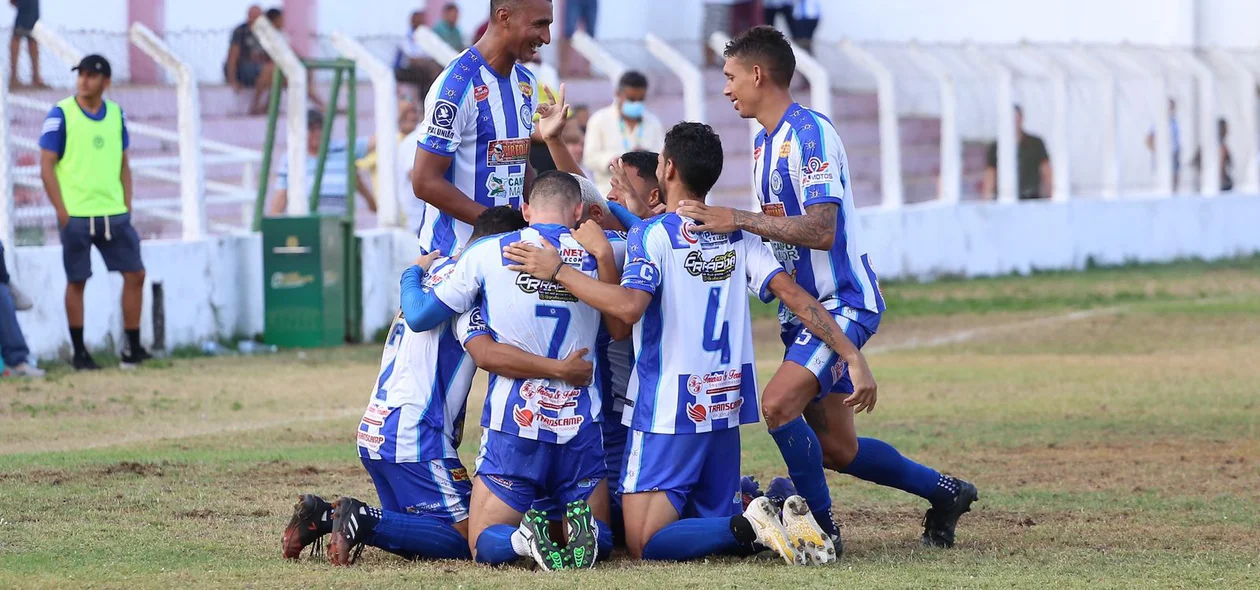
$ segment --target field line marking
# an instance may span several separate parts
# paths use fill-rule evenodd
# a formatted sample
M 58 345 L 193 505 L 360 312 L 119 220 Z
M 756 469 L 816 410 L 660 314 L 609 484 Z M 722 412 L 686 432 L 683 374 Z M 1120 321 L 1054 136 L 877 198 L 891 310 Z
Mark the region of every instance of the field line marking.
M 873 354 L 913 350 L 966 342 L 979 337 L 1027 328 L 1047 326 L 1083 320 L 1102 315 L 1114 314 L 1126 310 L 1130 306 L 1113 306 L 1053 315 L 995 325 L 964 329 L 929 338 L 912 338 L 906 341 L 887 345 L 877 345 L 865 348 L 864 352 Z

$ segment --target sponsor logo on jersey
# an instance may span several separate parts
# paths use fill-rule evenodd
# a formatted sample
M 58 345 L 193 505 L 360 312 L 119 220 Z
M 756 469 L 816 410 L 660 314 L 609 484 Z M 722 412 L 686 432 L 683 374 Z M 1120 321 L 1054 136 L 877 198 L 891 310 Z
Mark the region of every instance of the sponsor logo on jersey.
M 480 307 L 474 307 L 471 311 L 469 318 L 468 333 L 479 332 L 488 332 L 489 330 L 488 324 L 484 320 Z
M 791 153 L 792 148 L 790 142 L 785 141 L 781 146 L 778 154 L 779 158 L 784 158 L 788 157 Z
M 536 423 L 539 428 L 560 434 L 567 434 L 576 431 L 585 420 L 584 416 L 551 417 L 539 412 L 533 412 L 518 405 L 513 407 L 513 416 L 517 424 L 524 428 L 528 428 Z
M 807 187 L 820 184 L 829 184 L 835 182 L 835 176 L 832 170 L 829 162 L 824 162 L 816 157 L 811 157 L 808 161 L 803 172 L 802 186 Z
M 518 88 L 524 97 L 527 99 L 531 98 L 533 95 L 533 89 L 531 85 L 527 82 L 518 82 Z
M 452 480 L 457 482 L 462 481 L 469 481 L 470 478 L 466 468 L 461 467 L 459 468 L 452 469 L 448 471 L 448 472 Z
M 559 283 L 541 280 L 524 273 L 520 273 L 515 282 L 516 286 L 523 292 L 530 294 L 536 294 L 540 300 L 549 301 L 578 302 L 578 299 Z
M 498 485 L 506 489 L 512 489 L 513 485 L 514 485 L 512 481 L 506 479 L 495 475 L 486 475 L 486 478 L 492 481 Z
M 493 173 L 487 176 L 486 185 L 488 196 L 495 198 L 519 198 L 523 196 L 524 174 L 507 175 L 503 176 Z
M 431 289 L 444 282 L 453 272 L 455 264 L 443 264 L 425 276 L 423 283 L 425 287 Z
M 360 430 L 357 434 L 357 440 L 359 445 L 368 449 L 373 452 L 379 451 L 380 447 L 385 441 L 385 437 L 378 434 L 371 434 Z
M 836 363 L 832 367 L 831 372 L 833 381 L 838 381 L 842 379 L 847 371 L 847 362 L 842 359 L 838 359 Z
M 448 140 L 454 140 L 455 134 L 453 130 L 457 112 L 457 106 L 453 102 L 443 99 L 438 99 L 435 104 L 432 117 L 426 130 L 426 134 Z
M 513 417 L 515 422 L 522 428 L 530 428 L 534 419 L 534 413 L 530 410 L 517 405 L 513 407 Z
M 474 92 L 474 96 L 475 100 L 479 102 L 486 100 L 489 96 L 489 90 L 487 86 L 483 85 L 475 86 Z
M 716 371 L 700 375 L 690 375 L 687 380 L 687 388 L 689 393 L 694 396 L 707 396 L 720 395 L 741 390 L 743 374 L 741 368 L 731 368 L 729 369 Z
M 687 256 L 683 265 L 685 270 L 691 275 L 701 277 L 703 281 L 710 282 L 725 281 L 731 277 L 736 266 L 737 258 L 735 250 L 729 250 L 717 255 L 710 259 L 705 260 L 701 252 L 692 250 Z
M 686 408 L 688 417 L 694 422 L 701 423 L 705 421 L 707 417 L 707 411 L 704 405 L 701 404 L 687 403 Z
M 737 417 L 740 409 L 743 403 L 743 398 L 741 397 L 734 400 L 726 402 L 717 402 L 706 405 L 701 403 L 692 404 L 688 403 L 686 407 L 688 416 L 693 422 L 700 423 L 704 422 L 706 419 L 711 420 L 729 419 L 733 417 Z
M 442 512 L 446 512 L 445 508 L 441 503 L 433 502 L 429 502 L 427 503 L 421 503 L 405 507 L 405 512 L 412 514 L 426 514 Z
M 763 204 L 762 208 L 762 212 L 766 215 L 774 217 L 786 217 L 785 206 L 781 203 L 769 203 L 767 204 Z
M 530 143 L 528 138 L 493 140 L 487 145 L 487 166 L 505 166 L 525 164 L 528 160 Z
M 699 241 L 696 235 L 695 223 L 690 220 L 684 220 L 680 228 L 680 235 L 687 243 L 695 244 Z
M 593 488 L 598 485 L 602 478 L 596 477 L 591 477 L 580 480 L 576 483 L 578 488 Z
M 537 405 L 542 408 L 558 412 L 564 409 L 578 406 L 576 400 L 581 394 L 581 390 L 574 388 L 563 389 L 544 385 L 534 380 L 529 380 L 522 383 L 519 393 L 523 400 L 532 400 L 538 398 Z
M 760 159 L 763 152 L 763 147 L 759 145 L 755 147 L 752 156 L 754 162 Z
M 782 176 L 779 170 L 776 169 L 771 172 L 769 184 L 772 192 L 776 195 L 780 194 L 782 190 L 783 182 Z

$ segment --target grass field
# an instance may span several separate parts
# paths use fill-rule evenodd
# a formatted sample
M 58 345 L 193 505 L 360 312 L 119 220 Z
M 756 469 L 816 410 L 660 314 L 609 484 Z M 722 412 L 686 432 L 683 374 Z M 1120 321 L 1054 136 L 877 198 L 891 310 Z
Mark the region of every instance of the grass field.
M 638 565 L 619 557 L 592 571 L 549 574 L 452 562 L 408 563 L 369 548 L 360 564 L 345 571 L 308 558 L 296 563 L 280 560 L 279 538 L 296 494 L 305 491 L 375 500 L 371 485 L 357 460 L 352 436 L 379 362 L 374 346 L 268 357 L 183 359 L 133 373 L 54 374 L 44 382 L 0 381 L 0 587 L 458 587 L 618 588 L 695 587 L 767 588 L 1116 587 L 1257 588 L 1260 581 L 1260 258 L 1213 265 L 1196 263 L 971 281 L 885 285 L 890 311 L 868 350 L 881 387 L 879 409 L 858 419 L 860 433 L 890 441 L 911 457 L 972 480 L 981 490 L 981 503 L 960 522 L 958 547 L 943 552 L 918 546 L 923 501 L 832 473 L 832 487 L 848 550 L 841 564 L 828 568 L 789 568 L 776 561 L 719 559 L 686 565 Z M 744 432 L 743 469 L 765 482 L 784 471 L 770 438 L 759 425 Z M 776 366 L 775 329 L 763 318 L 758 325 L 762 379 Z

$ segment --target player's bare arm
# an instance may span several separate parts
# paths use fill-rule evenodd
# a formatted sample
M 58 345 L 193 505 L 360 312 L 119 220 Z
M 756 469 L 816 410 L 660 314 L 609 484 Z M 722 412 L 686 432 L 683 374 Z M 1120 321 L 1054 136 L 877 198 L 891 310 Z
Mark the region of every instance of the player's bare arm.
M 567 114 L 570 108 L 565 100 L 566 88 L 563 82 L 554 96 L 547 88 L 540 93 L 550 102 L 542 102 L 538 107 L 539 120 L 536 127 L 537 131 L 541 136 L 557 169 L 569 173 L 584 176 L 580 166 L 569 152 L 562 139 L 562 134 L 567 124 Z
M 416 155 L 413 170 L 413 189 L 417 197 L 461 221 L 470 224 L 474 223 L 477 217 L 486 207 L 478 203 L 457 188 L 444 177 L 453 157 L 435 154 L 424 149 L 418 149 Z
M 123 193 L 125 206 L 128 211 L 132 211 L 132 205 L 133 187 L 132 174 L 127 153 L 124 150 L 122 158 L 120 178 L 123 188 Z
M 504 248 L 503 256 L 517 264 L 507 267 L 513 271 L 524 272 L 541 280 L 550 280 L 560 283 L 581 301 L 590 305 L 607 316 L 611 316 L 624 323 L 632 325 L 640 319 L 650 303 L 651 295 L 643 291 L 626 288 L 597 280 L 562 262 L 557 249 L 545 241 L 542 248 L 526 243 L 514 243 Z
M 41 179 L 46 193 L 56 213 L 59 227 L 65 227 L 69 218 L 68 213 L 65 207 L 55 169 L 61 157 L 55 152 L 46 149 L 41 151 Z
M 620 285 L 621 275 L 621 270 L 616 261 L 612 246 L 608 239 L 602 226 L 594 220 L 588 220 L 571 234 L 597 261 L 597 270 L 600 281 L 612 285 Z M 604 313 L 603 318 L 605 326 L 614 340 L 623 340 L 631 335 L 633 326 Z
M 678 213 L 695 220 L 707 231 L 717 233 L 730 233 L 737 230 L 748 231 L 767 239 L 795 246 L 801 246 L 816 250 L 829 250 L 834 242 L 837 219 L 837 205 L 833 203 L 821 203 L 806 207 L 804 216 L 779 217 L 725 207 L 707 205 L 698 201 L 681 201 Z
M 854 386 L 854 393 L 843 402 L 857 412 L 873 410 L 877 400 L 877 384 L 863 354 L 848 338 L 836 322 L 833 316 L 812 296 L 802 288 L 786 273 L 780 272 L 771 279 L 768 288 L 788 309 L 795 313 L 809 331 L 824 342 L 848 364 L 849 374 Z
M 564 359 L 554 359 L 533 354 L 513 346 L 497 342 L 488 333 L 474 337 L 465 343 L 465 349 L 474 360 L 479 368 L 506 378 L 519 379 L 556 379 L 575 385 L 590 385 L 593 373 L 593 363 L 585 359 L 590 350 L 584 348 L 573 352 Z

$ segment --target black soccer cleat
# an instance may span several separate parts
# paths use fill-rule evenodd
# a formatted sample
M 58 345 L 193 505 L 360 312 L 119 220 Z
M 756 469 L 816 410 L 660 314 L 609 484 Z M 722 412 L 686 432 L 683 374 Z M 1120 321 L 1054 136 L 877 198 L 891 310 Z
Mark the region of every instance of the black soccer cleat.
M 128 346 L 123 349 L 120 359 L 120 369 L 134 369 L 144 362 L 154 358 L 143 348 L 133 350 Z
M 334 565 L 349 566 L 359 558 L 364 548 L 364 539 L 370 532 L 377 520 L 368 514 L 366 504 L 354 498 L 342 496 L 333 504 L 334 510 L 331 538 L 328 550 L 329 561 Z
M 589 504 L 584 499 L 568 503 L 566 509 L 565 516 L 568 526 L 568 540 L 564 551 L 570 558 L 571 567 L 577 569 L 592 568 L 598 557 L 598 545 L 599 529 Z
M 72 365 L 75 371 L 95 371 L 101 369 L 87 352 L 74 355 L 72 361 Z
M 334 510 L 332 505 L 320 497 L 312 494 L 302 494 L 294 506 L 293 514 L 283 533 L 282 540 L 282 551 L 285 559 L 299 559 L 302 551 L 308 546 L 312 547 L 310 555 L 313 557 L 322 550 L 324 536 L 332 532 L 333 520 L 330 513 Z
M 572 567 L 572 558 L 570 553 L 550 538 L 550 524 L 546 513 L 535 509 L 531 509 L 526 512 L 518 529 L 528 544 L 529 550 L 529 555 L 542 570 L 555 570 L 568 569 Z
M 958 490 L 950 501 L 935 505 L 926 512 L 923 522 L 924 530 L 922 537 L 922 544 L 927 547 L 949 548 L 955 544 L 955 531 L 958 520 L 964 514 L 970 511 L 971 504 L 978 501 L 978 492 L 975 486 L 967 481 L 951 477 Z

